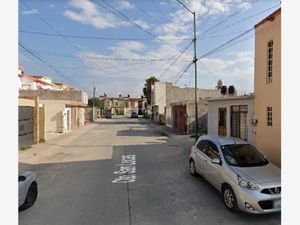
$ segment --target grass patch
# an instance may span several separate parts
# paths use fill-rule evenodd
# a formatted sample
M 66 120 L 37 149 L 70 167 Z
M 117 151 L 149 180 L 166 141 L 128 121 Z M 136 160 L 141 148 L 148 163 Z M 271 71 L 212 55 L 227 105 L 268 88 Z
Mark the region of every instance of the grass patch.
M 21 147 L 20 150 L 23 151 L 27 150 L 31 148 L 31 146 L 27 146 L 25 147 Z
M 207 133 L 203 132 L 198 132 L 198 137 L 205 135 L 207 135 Z M 197 137 L 196 136 L 196 132 L 191 132 L 191 133 L 190 137 L 193 138 Z

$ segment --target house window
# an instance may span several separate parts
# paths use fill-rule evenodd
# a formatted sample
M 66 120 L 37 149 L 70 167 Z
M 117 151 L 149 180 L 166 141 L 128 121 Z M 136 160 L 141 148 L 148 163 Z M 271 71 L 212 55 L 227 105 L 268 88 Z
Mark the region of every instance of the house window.
M 272 77 L 273 67 L 273 41 L 269 41 L 267 45 L 268 45 L 267 48 L 268 57 L 267 64 L 267 84 L 270 83 L 272 83 L 272 79 L 273 75 Z
M 272 126 L 272 107 L 267 107 L 267 126 Z
M 246 105 L 238 105 L 234 106 L 231 106 L 231 136 L 243 139 L 247 141 L 248 133 L 247 115 L 248 111 L 248 106 Z

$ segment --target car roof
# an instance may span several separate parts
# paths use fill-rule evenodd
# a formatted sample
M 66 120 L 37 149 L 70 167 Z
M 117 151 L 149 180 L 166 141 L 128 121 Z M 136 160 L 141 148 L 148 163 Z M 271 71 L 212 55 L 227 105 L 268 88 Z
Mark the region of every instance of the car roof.
M 239 138 L 231 137 L 226 137 L 214 135 L 202 135 L 204 136 L 200 136 L 198 140 L 208 140 L 216 142 L 221 145 L 240 144 L 249 144 L 249 143 Z

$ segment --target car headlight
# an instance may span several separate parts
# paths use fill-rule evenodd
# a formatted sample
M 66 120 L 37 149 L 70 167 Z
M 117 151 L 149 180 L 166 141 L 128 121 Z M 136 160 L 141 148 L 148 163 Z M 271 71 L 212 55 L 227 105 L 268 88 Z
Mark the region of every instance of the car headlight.
M 250 190 L 257 190 L 258 188 L 258 186 L 252 181 L 244 177 L 242 177 L 239 175 L 237 175 L 238 180 L 238 184 L 242 187 Z

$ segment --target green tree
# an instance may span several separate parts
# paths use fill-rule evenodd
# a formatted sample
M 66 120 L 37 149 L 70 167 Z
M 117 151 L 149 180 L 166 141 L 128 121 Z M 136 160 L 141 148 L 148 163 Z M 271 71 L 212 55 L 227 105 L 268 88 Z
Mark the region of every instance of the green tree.
M 100 98 L 95 98 L 95 107 L 98 108 L 104 108 L 104 101 L 99 99 Z M 88 100 L 88 105 L 91 107 L 93 107 L 93 98 L 89 99 Z
M 150 104 L 151 104 L 151 84 L 152 86 L 155 82 L 159 82 L 159 80 L 154 76 L 152 76 L 145 80 L 147 82 L 144 84 L 143 93 L 144 95 L 147 99 L 147 103 Z

